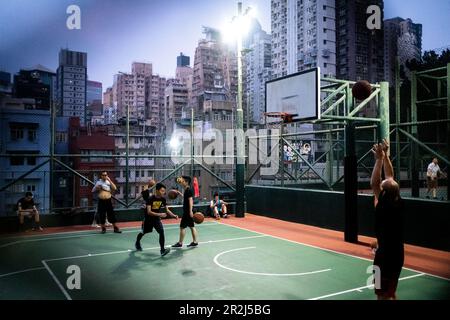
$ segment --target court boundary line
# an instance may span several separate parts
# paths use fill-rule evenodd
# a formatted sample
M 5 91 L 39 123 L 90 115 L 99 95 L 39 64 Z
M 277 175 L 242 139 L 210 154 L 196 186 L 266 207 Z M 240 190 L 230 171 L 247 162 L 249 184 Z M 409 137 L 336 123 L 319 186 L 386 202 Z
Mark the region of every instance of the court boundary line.
M 137 252 L 134 250 L 129 249 L 127 250 L 119 251 L 103 253 L 95 254 L 89 254 L 81 256 L 65 257 L 61 258 L 49 259 L 40 260 L 58 286 L 65 296 L 67 300 L 72 300 L 71 296 L 70 296 L 56 276 L 48 265 L 47 262 L 75 259 L 90 257 L 104 256 L 107 255 L 118 254 L 132 252 Z M 238 240 L 251 239 L 267 237 L 266 235 L 257 235 L 259 236 L 254 236 L 234 238 L 225 239 L 217 240 L 211 240 L 198 243 L 200 244 L 204 244 L 222 242 L 233 241 Z M 157 247 L 144 248 L 143 251 L 159 249 L 161 248 L 159 246 Z
M 48 265 L 45 260 L 42 260 L 41 262 L 47 270 L 60 289 L 63 293 L 67 300 L 72 300 L 71 296 L 68 293 L 55 275 L 51 269 Z
M 99 230 L 102 228 L 93 228 L 92 226 L 90 230 L 88 230 L 68 231 L 64 232 L 60 232 L 44 234 L 22 235 L 16 235 L 0 237 L 0 239 L 5 239 L 26 238 L 33 238 L 47 236 L 72 234 L 81 233 L 95 232 L 95 230 Z M 138 226 L 136 227 L 127 227 L 119 228 L 122 230 L 137 229 L 141 228 Z M 170 227 L 169 226 L 175 225 L 179 226 L 179 222 L 177 223 L 172 223 L 162 224 L 166 227 Z M 206 221 L 202 224 L 205 225 L 215 224 L 215 221 Z M 128 221 L 130 222 L 134 222 L 138 223 L 143 221 L 142 220 L 138 220 L 136 221 Z M 179 218 L 179 220 L 175 220 L 173 221 L 178 221 L 182 218 Z M 129 222 L 121 222 L 123 223 L 127 223 Z
M 0 249 L 8 247 L 16 244 L 33 242 L 50 240 L 65 239 L 84 237 L 96 236 L 97 235 L 105 236 L 105 234 L 101 234 L 99 231 L 95 233 L 84 234 L 78 235 L 72 235 L 64 237 L 45 237 L 45 235 L 41 235 L 45 238 L 31 239 L 24 239 L 16 241 L 3 244 L 0 245 Z M 141 229 L 140 227 L 131 227 L 129 228 L 123 228 L 126 230 L 121 233 L 131 233 Z M 180 227 L 177 223 L 173 228 L 171 224 L 163 229 L 167 230 L 176 229 Z M 210 222 L 204 225 L 207 226 L 213 226 L 217 225 L 217 224 Z M 113 233 L 107 233 L 107 235 L 111 235 Z M 71 233 L 66 233 L 69 234 Z
M 218 258 L 224 254 L 231 252 L 237 251 L 241 250 L 256 249 L 256 247 L 245 247 L 243 248 L 238 248 L 225 251 L 219 253 L 214 257 L 213 262 L 218 266 L 224 269 L 235 272 L 240 273 L 252 275 L 263 276 L 271 276 L 288 277 L 301 276 L 320 273 L 321 273 L 333 270 L 331 269 L 326 269 L 314 271 L 288 274 L 289 273 L 282 274 L 270 273 L 266 273 L 252 272 L 239 270 L 228 267 L 223 265 L 219 262 L 218 263 Z
M 77 256 L 63 257 L 60 258 L 46 259 L 42 261 L 51 262 L 56 261 L 76 259 L 92 257 L 103 256 L 117 254 L 121 254 L 131 252 L 138 252 L 138 251 L 131 249 L 126 249 L 128 250 L 113 251 L 94 254 L 89 254 Z M 259 235 L 255 236 L 249 236 L 245 237 L 231 238 L 216 240 L 212 240 L 199 242 L 199 244 L 204 244 L 224 242 L 230 241 L 241 240 L 245 240 L 250 239 L 267 237 L 267 235 Z M 158 247 L 155 247 L 143 248 L 143 251 L 149 250 L 160 249 L 159 245 Z M 182 248 L 176 248 L 172 250 L 179 250 Z
M 36 268 L 31 268 L 17 271 L 4 274 L 0 274 L 0 278 L 1 278 L 17 274 L 24 273 L 32 271 L 42 270 L 46 268 L 44 267 L 34 267 Z
M 287 241 L 293 243 L 298 244 L 317 249 L 324 251 L 332 252 L 338 254 L 355 258 L 362 260 L 373 262 L 373 260 L 371 259 L 366 258 L 353 255 L 346 253 L 341 252 L 330 249 L 320 247 L 313 245 L 300 242 L 288 239 L 283 238 L 276 236 L 253 230 L 224 223 L 217 223 L 219 224 L 248 231 L 259 234 L 264 235 L 281 240 Z M 441 279 L 441 280 L 450 281 L 450 279 L 436 275 L 406 267 L 402 267 L 402 270 L 403 269 L 417 273 L 422 274 Z
M 344 294 L 356 291 L 362 292 L 363 289 L 374 289 L 374 285 L 366 285 L 366 286 L 350 289 L 334 293 L 325 295 L 318 297 L 306 299 L 309 300 L 320 300 L 326 298 Z M 414 275 L 403 277 L 404 278 L 399 278 L 399 281 L 408 280 L 408 279 L 420 277 L 426 275 L 425 273 L 421 273 L 419 274 Z

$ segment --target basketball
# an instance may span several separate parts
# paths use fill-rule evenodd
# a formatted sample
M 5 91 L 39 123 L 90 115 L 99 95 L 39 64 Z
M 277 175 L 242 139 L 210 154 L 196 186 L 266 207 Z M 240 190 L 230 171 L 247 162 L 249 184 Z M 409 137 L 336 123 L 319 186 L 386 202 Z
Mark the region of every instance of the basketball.
M 178 192 L 175 190 L 170 190 L 168 193 L 168 195 L 169 199 L 173 200 L 177 198 L 178 196 Z
M 200 212 L 196 212 L 195 214 L 194 212 L 193 219 L 196 224 L 201 224 L 204 220 L 204 215 Z
M 362 80 L 357 82 L 353 85 L 352 92 L 353 96 L 358 100 L 364 100 L 368 98 L 370 96 L 372 92 L 372 88 L 369 82 L 365 80 Z

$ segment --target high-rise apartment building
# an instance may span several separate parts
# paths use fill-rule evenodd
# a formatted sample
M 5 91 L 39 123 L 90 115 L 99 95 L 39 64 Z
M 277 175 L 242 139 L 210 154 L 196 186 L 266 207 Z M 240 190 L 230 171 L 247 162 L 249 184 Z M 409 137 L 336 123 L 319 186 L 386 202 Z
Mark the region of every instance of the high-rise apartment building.
M 385 80 L 389 82 L 392 87 L 395 81 L 395 69 L 397 57 L 398 57 L 400 66 L 404 66 L 407 61 L 415 59 L 419 61 L 421 57 L 422 45 L 422 25 L 413 23 L 411 19 L 405 19 L 398 17 L 395 18 L 384 20 L 384 64 Z M 408 76 L 408 71 L 405 67 L 404 71 Z
M 367 26 L 367 20 L 370 16 L 366 13 L 368 7 L 372 5 L 377 5 L 383 13 L 384 0 L 336 0 L 336 44 L 337 78 L 341 79 L 357 81 L 358 80 L 367 80 L 372 83 L 380 82 L 384 80 L 384 43 L 383 30 L 369 30 Z
M 264 31 L 263 31 L 259 25 L 259 29 L 251 35 L 247 42 L 248 53 L 245 56 L 245 82 L 245 89 L 246 105 L 248 105 L 245 111 L 249 115 L 245 118 L 251 122 L 256 123 L 261 123 L 264 121 L 265 103 L 265 84 L 271 77 L 271 36 Z
M 277 78 L 319 66 L 323 75 L 331 76 L 335 76 L 336 72 L 336 41 L 335 0 L 271 0 L 272 51 L 272 62 L 273 78 Z
M 58 102 L 57 111 L 59 116 L 70 117 L 79 117 L 82 124 L 85 123 L 86 113 L 86 101 L 87 79 L 87 53 L 73 51 L 66 49 L 61 49 L 59 53 L 59 66 L 57 70 L 57 98 Z

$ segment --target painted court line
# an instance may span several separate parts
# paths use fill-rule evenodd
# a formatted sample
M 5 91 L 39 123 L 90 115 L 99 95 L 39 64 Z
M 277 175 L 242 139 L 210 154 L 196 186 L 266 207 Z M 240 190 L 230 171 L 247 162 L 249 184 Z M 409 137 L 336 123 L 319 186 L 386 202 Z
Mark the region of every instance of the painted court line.
M 256 247 L 247 247 L 245 248 L 239 248 L 226 251 L 220 253 L 215 256 L 213 260 L 215 264 L 222 268 L 235 272 L 246 274 L 262 276 L 302 276 L 331 271 L 331 269 L 327 269 L 314 271 L 299 273 L 293 273 L 289 274 L 287 273 L 283 274 L 271 273 L 265 273 L 251 272 L 239 270 L 224 266 L 224 265 L 218 262 L 218 258 L 223 255 L 227 253 L 238 251 L 254 249 L 256 249 Z
M 362 260 L 373 262 L 373 260 L 353 255 L 341 252 L 336 251 L 331 249 L 323 248 L 316 246 L 300 242 L 287 239 L 256 231 L 236 226 L 228 224 L 220 224 L 227 226 L 247 231 L 263 235 L 285 241 L 317 249 L 324 251 L 332 252 L 338 254 L 355 258 Z M 405 267 L 403 267 L 403 269 L 433 277 L 438 278 L 442 280 L 450 281 L 450 279 L 443 277 L 431 274 L 413 269 Z
M 44 267 L 35 267 L 37 268 L 33 268 L 17 271 L 5 274 L 0 274 L 0 278 L 9 276 L 22 273 L 38 270 L 42 270 L 46 268 Z
M 135 251 L 136 250 L 128 249 L 126 250 L 116 251 L 101 253 L 76 256 L 58 258 L 50 259 L 45 259 L 44 261 L 48 262 L 55 261 L 66 260 L 82 258 L 91 257 L 110 255 L 118 254 L 127 253 Z M 267 237 L 266 235 L 260 235 L 256 236 L 249 236 L 245 237 L 233 238 L 217 240 L 212 240 L 201 242 L 198 243 L 200 244 L 204 244 L 215 243 L 231 241 L 242 240 L 258 238 Z M 157 246 L 159 247 L 144 248 L 143 250 L 151 250 L 158 249 L 161 247 Z
M 41 260 L 42 263 L 58 286 L 65 296 L 67 300 L 72 300 L 71 296 L 68 293 L 58 279 L 54 274 L 47 264 L 45 260 Z
M 365 286 L 357 288 L 347 290 L 334 293 L 318 297 L 309 299 L 307 300 L 318 300 L 326 298 L 344 294 L 346 293 L 355 292 L 353 291 L 364 292 L 361 290 L 366 289 L 373 289 L 374 287 L 374 285 L 368 285 L 370 286 Z M 423 273 L 419 273 L 421 274 L 418 274 L 401 278 L 399 278 L 399 281 L 401 281 L 410 279 L 423 276 L 426 275 Z
M 134 251 L 130 249 L 127 250 L 111 252 L 96 254 L 91 254 L 80 256 L 68 257 L 52 259 L 44 260 L 41 261 L 45 268 L 49 272 L 51 276 L 65 296 L 67 300 L 72 300 L 71 296 L 67 292 L 61 283 L 50 268 L 46 262 L 64 260 L 81 258 L 101 256 L 115 254 L 126 253 Z M 203 242 L 199 242 L 199 244 L 204 244 L 221 242 L 241 240 L 258 238 L 267 237 L 264 235 L 260 235 L 258 236 L 254 236 L 235 238 L 226 239 L 218 240 L 212 240 Z M 144 248 L 145 251 L 149 250 L 153 250 L 160 249 L 159 245 L 158 247 Z
M 11 239 L 20 238 L 18 239 L 24 238 L 28 239 L 29 238 L 33 238 L 46 236 L 65 235 L 83 233 L 88 233 L 97 234 L 94 232 L 100 232 L 94 230 L 100 230 L 100 228 L 92 228 L 89 230 L 83 230 L 75 231 L 63 232 L 51 233 L 43 235 L 43 234 L 28 235 L 26 236 L 24 235 L 8 236 L 1 238 L 0 239 Z M 124 227 L 120 229 L 123 230 L 129 230 L 134 229 L 136 230 L 142 228 L 139 226 L 137 227 Z M 165 227 L 178 226 L 179 228 L 179 223 L 167 223 L 169 224 L 164 224 Z M 201 225 L 214 225 L 217 223 L 210 221 L 212 222 L 205 222 Z M 176 221 L 178 220 L 173 220 Z M 138 222 L 140 221 L 135 221 Z
M 106 236 L 104 235 L 106 234 L 102 234 L 99 232 L 95 232 L 97 233 L 92 233 L 84 235 L 74 235 L 63 237 L 49 237 L 37 239 L 30 239 L 20 240 L 0 245 L 0 249 L 3 248 L 11 246 L 16 244 L 34 242 L 40 241 L 55 240 L 63 239 L 78 238 L 82 237 L 101 236 Z M 132 228 L 125 228 L 128 229 L 122 233 L 131 233 L 141 229 L 141 228 L 137 227 L 133 227 L 132 230 L 127 230 L 130 229 Z M 176 229 L 180 228 L 178 224 L 173 226 L 171 225 L 165 227 L 165 230 Z M 204 225 L 205 226 L 214 226 L 219 225 L 214 223 L 213 223 L 209 223 Z M 106 235 L 111 235 L 113 233 L 107 233 Z

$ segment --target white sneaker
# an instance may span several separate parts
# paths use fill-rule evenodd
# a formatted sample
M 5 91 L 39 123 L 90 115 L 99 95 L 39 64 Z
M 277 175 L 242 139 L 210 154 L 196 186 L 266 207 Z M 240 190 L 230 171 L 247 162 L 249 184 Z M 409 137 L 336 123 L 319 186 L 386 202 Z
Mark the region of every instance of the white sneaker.
M 93 228 L 100 228 L 100 225 L 94 223 L 90 226 Z
M 109 222 L 107 222 L 106 221 L 105 226 L 109 226 L 108 227 L 113 225 Z

